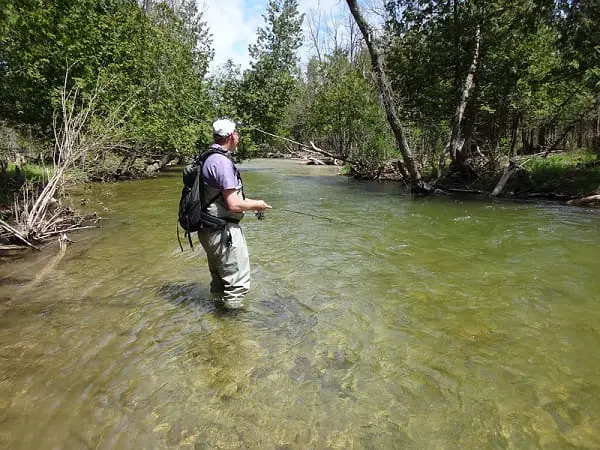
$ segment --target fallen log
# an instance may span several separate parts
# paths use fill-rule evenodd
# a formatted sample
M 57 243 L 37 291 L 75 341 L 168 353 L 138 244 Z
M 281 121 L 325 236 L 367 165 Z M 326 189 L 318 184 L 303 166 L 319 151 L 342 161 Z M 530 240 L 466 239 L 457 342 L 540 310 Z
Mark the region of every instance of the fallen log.
M 8 245 L 0 245 L 0 257 L 11 257 L 20 255 L 25 251 L 29 249 L 30 248 L 24 245 L 12 245 L 6 244 Z
M 27 240 L 20 232 L 2 220 L 0 220 L 0 226 L 9 232 L 15 237 L 29 247 L 39 250 L 39 248 L 34 245 Z
M 319 159 L 313 157 L 309 157 L 308 160 L 310 161 L 306 164 L 311 165 L 326 165 L 326 163 Z
M 502 176 L 495 187 L 490 195 L 493 197 L 500 195 L 506 184 L 510 178 L 519 167 L 513 160 L 510 160 L 508 165 L 505 170 Z
M 569 200 L 567 203 L 571 205 L 578 206 L 600 206 L 600 194 L 595 194 L 597 195 L 592 195 L 585 197 Z

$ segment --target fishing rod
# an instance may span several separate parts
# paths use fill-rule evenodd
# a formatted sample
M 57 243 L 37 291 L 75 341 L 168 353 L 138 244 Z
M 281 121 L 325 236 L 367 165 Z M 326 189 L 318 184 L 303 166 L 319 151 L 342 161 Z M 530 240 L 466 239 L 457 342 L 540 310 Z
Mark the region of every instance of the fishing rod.
M 296 214 L 329 221 L 332 222 L 337 222 L 352 226 L 363 228 L 370 228 L 370 227 L 347 221 L 339 219 L 335 219 L 330 217 L 308 213 L 289 209 L 285 208 L 275 208 L 278 210 Z M 258 220 L 263 220 L 265 217 L 264 211 L 256 211 L 255 215 Z

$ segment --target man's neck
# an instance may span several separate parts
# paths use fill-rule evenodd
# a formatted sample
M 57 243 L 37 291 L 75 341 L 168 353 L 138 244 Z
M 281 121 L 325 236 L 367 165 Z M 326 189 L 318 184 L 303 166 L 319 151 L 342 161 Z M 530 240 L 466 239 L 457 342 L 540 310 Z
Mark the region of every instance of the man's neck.
M 232 152 L 229 148 L 227 144 L 222 144 L 214 143 L 210 146 L 213 147 L 217 147 L 223 150 L 229 152 L 227 153 L 232 153 Z

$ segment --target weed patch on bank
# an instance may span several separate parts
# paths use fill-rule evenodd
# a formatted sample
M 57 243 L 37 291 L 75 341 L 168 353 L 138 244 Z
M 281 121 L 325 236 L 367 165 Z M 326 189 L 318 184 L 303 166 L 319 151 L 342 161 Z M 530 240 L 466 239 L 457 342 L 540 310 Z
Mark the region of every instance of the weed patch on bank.
M 552 155 L 546 158 L 538 158 L 525 162 L 517 175 L 517 185 L 514 193 L 534 192 L 570 196 L 582 196 L 594 192 L 600 188 L 600 160 L 596 155 L 582 152 L 575 152 L 570 154 Z

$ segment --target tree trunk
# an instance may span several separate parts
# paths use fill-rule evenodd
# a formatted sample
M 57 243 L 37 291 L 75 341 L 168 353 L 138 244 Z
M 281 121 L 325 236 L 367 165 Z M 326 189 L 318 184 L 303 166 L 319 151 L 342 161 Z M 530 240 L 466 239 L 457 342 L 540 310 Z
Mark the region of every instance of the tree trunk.
M 159 162 L 158 163 L 158 170 L 162 170 L 169 163 L 174 160 L 179 158 L 181 155 L 177 150 L 164 155 L 163 155 Z
M 546 151 L 542 157 L 545 158 L 561 144 L 565 140 L 568 135 L 587 114 L 591 111 L 600 106 L 600 95 L 593 104 L 580 113 L 579 117 L 576 118 L 569 123 L 565 128 L 560 136 L 554 140 L 552 144 L 548 145 Z
M 452 163 L 461 166 L 465 164 L 466 159 L 463 154 L 465 139 L 461 137 L 461 127 L 471 88 L 472 88 L 479 58 L 480 40 L 480 26 L 477 25 L 475 37 L 475 48 L 472 61 L 463 87 L 460 101 L 457 106 L 453 121 L 450 140 L 446 147 L 450 154 Z
M 509 179 L 518 168 L 517 164 L 511 160 L 505 170 L 502 176 L 499 181 L 490 195 L 493 197 L 497 196 L 501 193 Z
M 411 177 L 411 187 L 414 192 L 424 193 L 428 193 L 432 191 L 430 186 L 425 183 L 417 166 L 414 158 L 409 146 L 404 128 L 398 117 L 396 106 L 388 79 L 383 66 L 382 57 L 373 37 L 373 33 L 371 27 L 364 18 L 356 0 L 346 0 L 352 14 L 362 34 L 370 54 L 371 59 L 372 69 L 376 79 L 387 118 L 396 139 L 397 146 L 403 157 L 404 162 Z
M 516 155 L 516 147 L 518 131 L 521 117 L 521 113 L 517 113 L 513 118 L 511 134 L 511 144 L 508 157 L 511 158 Z
M 592 151 L 598 155 L 600 155 L 600 106 L 598 109 L 598 114 L 596 120 L 596 124 L 595 131 L 592 136 Z
M 546 127 L 543 125 L 539 128 L 538 133 L 538 143 L 539 151 L 543 151 L 546 149 L 547 143 L 547 138 Z

